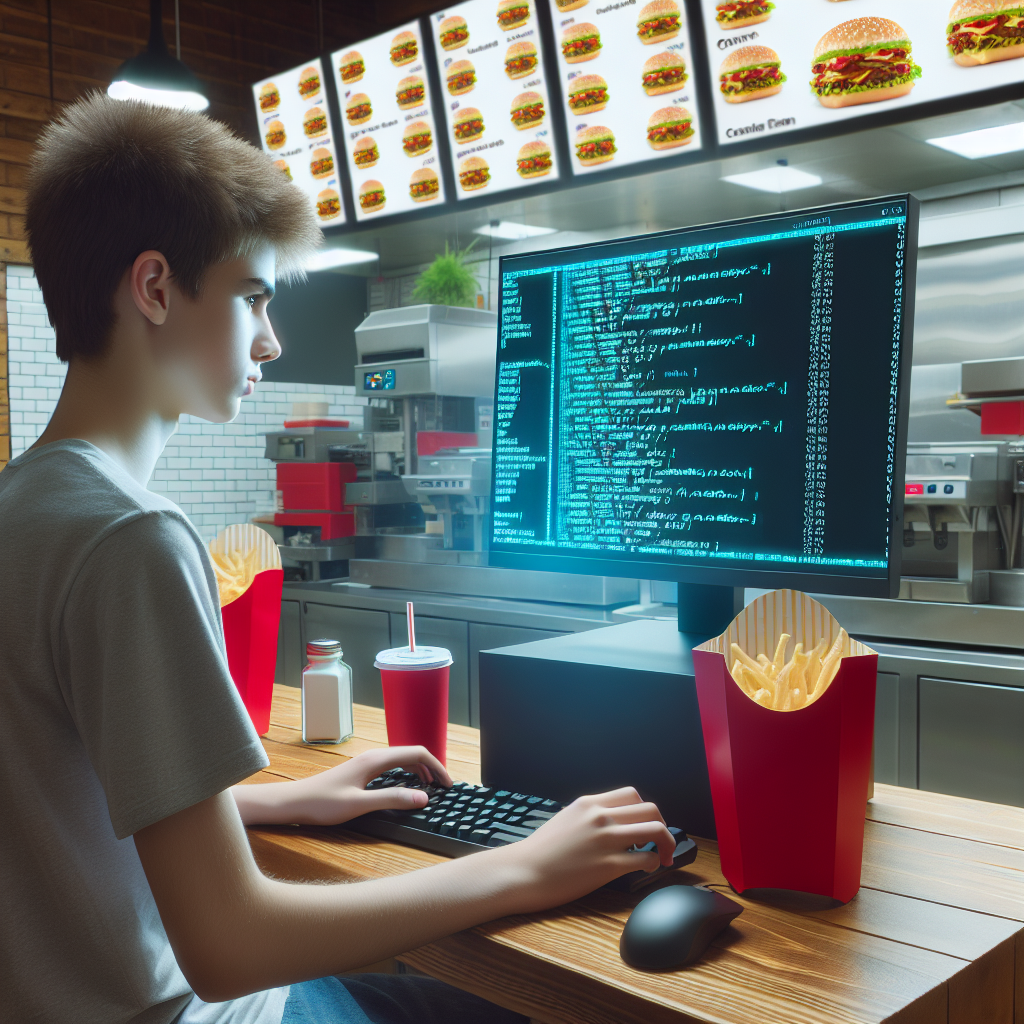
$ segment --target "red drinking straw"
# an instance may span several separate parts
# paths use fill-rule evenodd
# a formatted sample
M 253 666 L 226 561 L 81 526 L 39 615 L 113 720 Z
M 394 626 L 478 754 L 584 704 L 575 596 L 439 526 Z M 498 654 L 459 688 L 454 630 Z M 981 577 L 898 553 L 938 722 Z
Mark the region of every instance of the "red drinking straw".
M 413 602 L 409 601 L 407 604 L 407 614 L 408 632 L 409 648 L 410 652 L 415 652 L 416 648 L 415 643 L 414 614 L 414 609 Z

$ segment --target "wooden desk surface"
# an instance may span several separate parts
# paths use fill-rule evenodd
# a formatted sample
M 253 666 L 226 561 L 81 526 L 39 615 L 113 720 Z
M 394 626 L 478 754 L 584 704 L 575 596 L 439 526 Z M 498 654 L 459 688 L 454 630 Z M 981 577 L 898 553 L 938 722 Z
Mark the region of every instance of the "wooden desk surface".
M 698 861 L 672 875 L 676 880 L 714 885 L 744 906 L 744 913 L 719 937 L 696 967 L 653 976 L 632 970 L 618 956 L 620 929 L 640 896 L 602 891 L 554 911 L 499 920 L 408 953 L 399 958 L 416 968 L 549 1024 L 653 1024 L 700 1021 L 721 1024 L 878 1024 L 1024 1024 L 1024 810 L 878 784 L 868 811 L 861 892 L 846 906 L 796 894 L 736 896 L 722 877 L 715 842 L 700 840 Z M 294 880 L 359 880 L 408 871 L 443 859 L 423 851 L 331 828 L 250 828 L 253 850 L 263 870 Z M 301 744 L 299 690 L 278 686 L 270 730 L 263 740 L 272 764 L 254 782 L 303 777 L 368 748 L 387 744 L 382 710 L 356 706 L 356 736 L 337 747 L 309 747 Z M 479 783 L 479 734 L 475 729 L 449 726 L 449 770 L 456 779 Z

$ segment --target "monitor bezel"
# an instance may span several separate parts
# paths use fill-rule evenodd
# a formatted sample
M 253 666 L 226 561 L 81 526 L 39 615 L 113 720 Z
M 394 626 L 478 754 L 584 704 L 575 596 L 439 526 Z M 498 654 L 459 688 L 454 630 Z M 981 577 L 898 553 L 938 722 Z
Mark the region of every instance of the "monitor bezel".
M 772 589 L 785 587 L 819 593 L 856 597 L 895 598 L 899 592 L 904 522 L 904 486 L 918 250 L 919 202 L 911 192 L 689 226 L 646 234 L 501 256 L 498 271 L 499 290 L 498 323 L 502 319 L 501 280 L 507 264 L 538 256 L 556 261 L 558 254 L 581 253 L 599 248 L 650 240 L 656 246 L 656 240 L 685 233 L 735 227 L 785 218 L 818 216 L 836 210 L 846 210 L 892 202 L 905 202 L 907 211 L 906 242 L 904 257 L 900 359 L 888 574 L 884 577 L 782 570 L 695 566 L 633 558 L 611 559 L 577 555 L 510 552 L 493 547 L 493 517 L 488 517 L 488 564 L 496 567 L 734 587 Z M 490 494 L 492 510 L 495 484 L 496 460 L 492 459 Z M 494 403 L 497 408 L 498 361 L 496 361 Z

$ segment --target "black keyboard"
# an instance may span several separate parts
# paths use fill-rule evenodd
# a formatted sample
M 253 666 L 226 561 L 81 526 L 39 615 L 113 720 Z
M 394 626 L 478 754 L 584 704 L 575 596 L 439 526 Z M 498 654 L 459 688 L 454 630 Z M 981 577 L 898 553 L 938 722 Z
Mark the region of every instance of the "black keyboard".
M 369 813 L 344 823 L 340 828 L 403 843 L 450 857 L 462 856 L 487 848 L 500 847 L 527 837 L 563 808 L 555 800 L 456 781 L 449 789 L 432 784 L 424 785 L 418 776 L 396 768 L 371 781 L 367 788 L 376 789 L 400 786 L 422 789 L 428 794 L 428 805 L 418 810 L 382 810 Z M 697 846 L 680 829 L 669 827 L 676 840 L 672 867 L 688 865 L 696 859 Z M 609 883 L 608 888 L 635 892 L 668 868 L 651 873 L 638 870 Z M 653 842 L 638 849 L 646 853 L 657 848 Z

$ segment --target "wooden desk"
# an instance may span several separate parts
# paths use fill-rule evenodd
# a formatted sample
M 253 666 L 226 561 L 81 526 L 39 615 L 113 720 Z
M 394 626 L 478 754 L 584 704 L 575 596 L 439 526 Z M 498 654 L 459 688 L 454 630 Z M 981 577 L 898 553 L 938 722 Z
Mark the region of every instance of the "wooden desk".
M 603 891 L 553 911 L 495 921 L 401 956 L 411 966 L 549 1024 L 652 1024 L 701 1021 L 725 1024 L 833 1024 L 837 1022 L 925 1024 L 1024 1024 L 1024 810 L 880 785 L 868 810 L 862 890 L 847 906 L 789 893 L 755 899 L 734 895 L 721 875 L 716 843 L 700 840 L 698 861 L 673 875 L 678 880 L 714 884 L 746 909 L 694 968 L 652 976 L 625 967 L 618 954 L 619 932 L 639 897 Z M 250 828 L 253 850 L 263 870 L 295 880 L 357 880 L 404 872 L 441 860 L 432 854 L 332 828 Z M 277 686 L 271 728 L 264 742 L 272 763 L 254 782 L 302 777 L 386 741 L 383 711 L 356 706 L 356 736 L 337 747 L 306 747 L 300 741 L 299 690 Z M 449 768 L 454 777 L 479 783 L 479 733 L 467 727 L 449 726 Z

